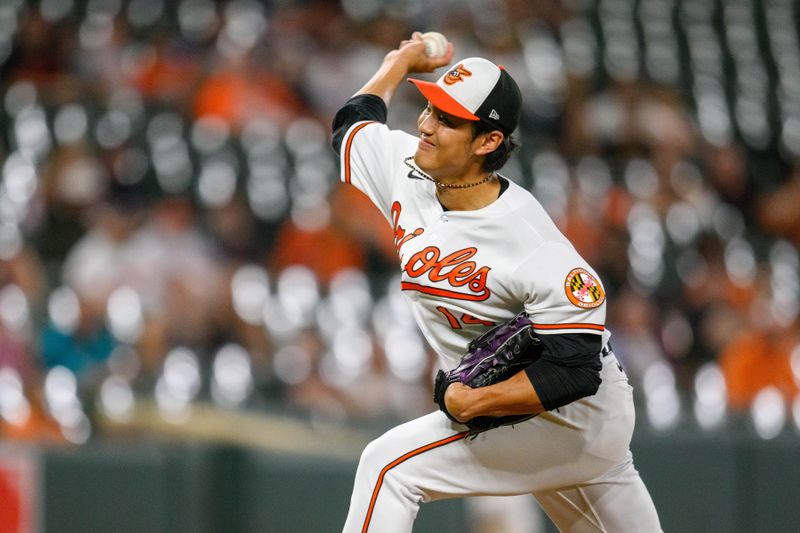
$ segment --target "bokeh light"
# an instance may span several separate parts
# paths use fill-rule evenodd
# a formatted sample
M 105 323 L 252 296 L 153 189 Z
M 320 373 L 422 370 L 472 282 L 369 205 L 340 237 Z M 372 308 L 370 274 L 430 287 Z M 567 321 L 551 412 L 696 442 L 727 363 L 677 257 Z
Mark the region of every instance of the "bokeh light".
M 754 427 L 757 434 L 760 438 L 767 440 L 777 437 L 783 430 L 786 420 L 786 408 L 782 394 L 775 387 L 769 386 L 760 391 L 756 396 L 751 407 L 751 415 Z

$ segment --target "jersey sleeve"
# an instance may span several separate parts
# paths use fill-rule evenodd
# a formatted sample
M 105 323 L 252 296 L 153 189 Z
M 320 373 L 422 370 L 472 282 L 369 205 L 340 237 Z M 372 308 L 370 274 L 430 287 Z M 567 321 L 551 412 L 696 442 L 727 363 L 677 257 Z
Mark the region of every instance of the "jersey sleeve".
M 360 94 L 349 99 L 341 109 L 335 115 L 332 125 L 332 131 L 331 144 L 337 155 L 340 155 L 344 137 L 347 132 L 354 123 L 364 121 L 375 121 L 386 124 L 387 120 L 388 109 L 384 101 L 376 95 L 370 94 Z
M 417 139 L 401 131 L 391 130 L 384 124 L 368 120 L 355 123 L 346 132 L 342 143 L 340 155 L 340 180 L 354 186 L 366 194 L 381 211 L 388 220 L 390 216 L 393 181 L 396 177 L 405 173 L 404 158 L 414 154 Z
M 549 242 L 544 244 L 526 258 L 518 268 L 514 276 L 515 282 L 522 285 L 518 288 L 525 297 L 524 304 L 526 311 L 530 316 L 537 334 L 587 333 L 608 336 L 605 330 L 606 307 L 605 302 L 605 292 L 599 277 L 570 244 L 558 242 Z

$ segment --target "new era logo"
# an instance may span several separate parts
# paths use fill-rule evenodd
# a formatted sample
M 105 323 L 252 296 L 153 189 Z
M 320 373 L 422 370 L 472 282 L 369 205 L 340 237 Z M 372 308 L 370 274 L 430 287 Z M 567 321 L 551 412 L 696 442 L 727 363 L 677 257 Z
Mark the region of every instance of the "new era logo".
M 500 116 L 495 109 L 492 109 L 488 117 L 494 120 L 499 120 L 500 118 Z

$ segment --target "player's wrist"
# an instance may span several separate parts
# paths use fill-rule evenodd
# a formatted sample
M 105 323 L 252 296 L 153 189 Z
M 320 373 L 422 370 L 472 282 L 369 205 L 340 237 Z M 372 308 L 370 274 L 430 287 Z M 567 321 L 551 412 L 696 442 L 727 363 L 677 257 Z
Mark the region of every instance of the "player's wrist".
M 425 44 L 416 32 L 413 38 L 402 43 L 398 48 L 387 53 L 384 59 L 384 65 L 396 70 L 404 76 L 414 73 L 423 73 L 432 72 L 437 69 L 448 64 L 453 54 L 453 48 L 451 44 L 448 45 L 446 54 L 440 57 L 431 57 L 427 55 Z
M 403 55 L 402 49 L 395 49 L 386 54 L 383 61 L 383 66 L 386 68 L 399 70 L 405 73 L 408 73 L 409 60 L 407 56 Z
M 470 397 L 475 393 L 476 389 L 472 389 L 464 384 L 455 382 L 451 384 L 447 389 L 444 397 L 447 410 L 453 418 L 462 423 L 467 421 L 477 416 L 471 413 L 474 403 Z
M 421 72 L 429 72 L 433 69 L 428 66 L 428 62 L 424 55 L 424 51 L 420 56 L 420 51 L 414 48 L 406 47 L 390 51 L 384 58 L 383 67 L 389 71 L 394 73 L 401 81 L 411 74 Z

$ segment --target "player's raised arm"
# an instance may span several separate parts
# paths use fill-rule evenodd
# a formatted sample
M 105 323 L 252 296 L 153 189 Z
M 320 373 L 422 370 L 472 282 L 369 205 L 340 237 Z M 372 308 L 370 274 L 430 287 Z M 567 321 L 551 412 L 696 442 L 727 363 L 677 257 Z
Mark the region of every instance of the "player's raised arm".
M 410 73 L 431 72 L 438 68 L 448 65 L 453 56 L 453 45 L 448 42 L 446 54 L 438 57 L 427 56 L 425 44 L 419 32 L 414 32 L 411 39 L 402 41 L 398 48 L 387 53 L 382 64 L 372 77 L 355 95 L 370 94 L 378 96 L 388 105 L 398 86 Z
M 449 63 L 453 56 L 453 44 L 447 43 L 445 55 L 434 57 L 427 55 L 425 43 L 420 32 L 415 32 L 410 39 L 402 41 L 398 48 L 387 53 L 381 65 L 366 84 L 359 89 L 343 106 L 336 114 L 332 127 L 332 146 L 339 154 L 345 133 L 356 122 L 370 120 L 385 123 L 388 106 L 399 85 L 412 73 L 430 72 Z

